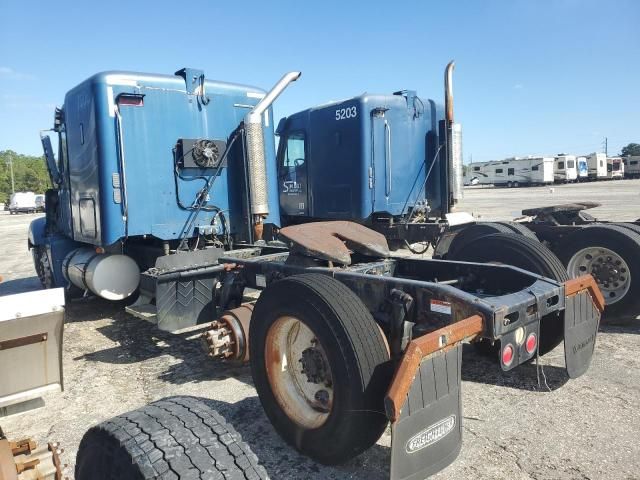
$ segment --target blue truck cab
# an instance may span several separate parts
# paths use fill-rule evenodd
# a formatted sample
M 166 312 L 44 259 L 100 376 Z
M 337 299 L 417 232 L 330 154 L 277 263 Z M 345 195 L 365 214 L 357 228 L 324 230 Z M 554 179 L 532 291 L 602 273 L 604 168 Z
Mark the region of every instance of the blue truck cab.
M 141 271 L 153 267 L 157 257 L 168 251 L 208 243 L 227 246 L 252 242 L 247 186 L 244 140 L 239 131 L 245 116 L 265 95 L 265 91 L 254 87 L 206 79 L 203 70 L 184 68 L 171 75 L 111 71 L 98 73 L 85 80 L 66 94 L 63 107 L 56 110 L 53 132 L 58 136 L 58 154 L 54 156 L 48 136 L 42 137 L 48 168 L 55 188 L 47 192 L 46 218 L 37 220 L 30 228 L 29 246 L 37 249 L 39 255 L 46 254 L 51 274 L 50 286 L 66 286 L 69 280 L 63 273 L 63 261 L 70 252 L 81 247 L 108 253 L 124 254 L 133 259 Z M 269 209 L 264 219 L 265 225 L 279 225 L 273 118 L 269 107 L 264 113 L 262 121 Z
M 446 179 L 439 160 L 444 140 L 443 128 L 444 112 L 442 107 L 432 100 L 420 97 L 413 90 L 402 90 L 390 95 L 365 94 L 345 100 L 333 102 L 293 114 L 280 120 L 276 133 L 280 138 L 278 150 L 278 187 L 282 220 L 283 224 L 300 223 L 311 220 L 347 219 L 368 223 L 380 218 L 392 218 L 407 214 L 409 209 L 418 205 L 437 211 L 441 208 L 443 183 Z M 430 172 L 425 187 L 425 177 Z

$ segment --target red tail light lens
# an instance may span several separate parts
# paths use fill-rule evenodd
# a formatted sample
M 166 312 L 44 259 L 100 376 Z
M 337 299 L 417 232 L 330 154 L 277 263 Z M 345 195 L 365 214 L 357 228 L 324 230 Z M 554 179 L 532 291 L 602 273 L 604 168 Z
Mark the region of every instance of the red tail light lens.
M 138 94 L 120 94 L 117 98 L 117 104 L 120 106 L 131 106 L 142 107 L 144 104 L 144 95 Z
M 527 338 L 525 344 L 525 348 L 528 353 L 531 354 L 536 350 L 537 346 L 537 337 L 535 333 L 530 333 Z
M 507 344 L 502 350 L 502 361 L 505 366 L 510 366 L 513 361 L 514 357 L 514 349 L 512 345 L 511 344 Z

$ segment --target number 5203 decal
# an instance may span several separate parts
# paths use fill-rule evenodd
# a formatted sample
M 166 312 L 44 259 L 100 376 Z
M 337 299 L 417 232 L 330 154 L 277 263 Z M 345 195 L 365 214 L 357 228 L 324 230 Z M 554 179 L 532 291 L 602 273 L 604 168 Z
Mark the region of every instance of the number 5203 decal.
M 351 118 L 355 118 L 357 115 L 357 110 L 356 106 L 353 106 L 344 108 L 338 109 L 336 109 L 335 114 L 335 118 L 337 121 Z

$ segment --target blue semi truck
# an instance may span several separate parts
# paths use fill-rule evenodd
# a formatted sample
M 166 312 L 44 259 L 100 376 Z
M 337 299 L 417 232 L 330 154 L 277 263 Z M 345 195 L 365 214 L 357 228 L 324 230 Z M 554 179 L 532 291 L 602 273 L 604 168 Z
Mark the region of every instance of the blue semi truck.
M 207 79 L 202 71 L 185 67 L 172 76 L 110 71 L 95 75 L 67 93 L 63 107 L 56 110 L 53 132 L 59 140 L 57 157 L 48 135 L 41 135 L 53 188 L 46 193 L 46 216 L 31 223 L 28 240 L 38 274 L 45 287 L 64 286 L 70 296 L 89 292 L 112 301 L 138 298 L 126 310 L 171 331 L 216 319 L 205 334 L 211 356 L 250 362 L 255 386 L 267 416 L 286 441 L 305 454 L 327 465 L 347 461 L 373 445 L 391 422 L 392 442 L 390 476 L 394 479 L 420 479 L 451 464 L 461 449 L 461 344 L 472 341 L 492 351 L 504 372 L 547 353 L 564 341 L 567 373 L 573 378 L 582 375 L 590 365 L 604 299 L 590 274 L 570 281 L 558 260 L 540 243 L 522 235 L 488 234 L 473 243 L 500 242 L 514 259 L 527 258 L 531 270 L 489 263 L 492 258 L 471 262 L 396 257 L 390 252 L 387 237 L 363 225 L 406 229 L 445 237 L 456 216 L 451 211 L 461 191 L 460 128 L 453 122 L 452 63 L 446 68 L 445 108 L 406 89 L 389 96 L 367 95 L 287 117 L 277 130 L 282 136 L 276 156 L 271 104 L 300 73 L 290 71 L 269 91 Z M 181 479 L 198 470 L 184 457 L 175 461 L 169 451 L 192 448 L 172 437 L 150 451 L 141 434 L 122 442 L 134 426 L 131 422 L 169 429 L 174 421 L 151 406 L 89 430 L 78 451 L 76 479 L 155 478 L 169 467 Z M 210 461 L 210 469 L 240 470 L 246 478 L 262 478 L 254 463 L 225 465 L 232 448 L 225 444 L 198 457 Z M 246 289 L 262 291 L 256 302 L 243 303 Z M 189 402 L 166 407 L 188 414 Z
M 445 97 L 444 108 L 432 99 L 419 97 L 414 90 L 400 90 L 391 95 L 366 94 L 300 111 L 281 119 L 276 130 L 280 140 L 277 154 L 281 221 L 284 226 L 324 220 L 350 220 L 366 225 L 384 235 L 393 249 L 405 247 L 416 253 L 425 253 L 432 247 L 432 257 L 443 259 L 505 263 L 559 279 L 569 276 L 575 278 L 586 273 L 593 275 L 605 296 L 608 317 L 616 321 L 635 322 L 640 312 L 640 222 L 608 222 L 598 220 L 584 211 L 600 205 L 589 201 L 524 210 L 518 222 L 478 222 L 470 215 L 457 211 L 456 205 L 462 197 L 462 155 L 461 126 L 453 121 L 452 63 L 445 72 Z M 543 244 L 540 248 L 546 257 L 558 257 L 565 269 L 549 269 L 547 264 L 511 251 L 508 244 L 512 239 L 501 236 L 479 239 L 493 234 L 518 235 Z M 496 165 L 496 170 L 504 171 L 507 179 L 516 172 L 504 165 Z

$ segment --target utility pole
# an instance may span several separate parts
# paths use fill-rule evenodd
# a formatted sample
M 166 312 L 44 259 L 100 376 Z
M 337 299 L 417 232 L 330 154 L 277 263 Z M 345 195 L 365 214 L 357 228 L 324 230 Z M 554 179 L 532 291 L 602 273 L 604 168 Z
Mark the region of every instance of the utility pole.
M 12 193 L 15 193 L 15 184 L 13 168 L 12 157 L 10 153 L 7 153 L 8 157 L 8 162 L 7 162 L 10 168 L 11 182 L 12 189 Z
M 604 150 L 605 155 L 608 157 L 608 139 L 609 138 L 605 137 L 603 142 Z

